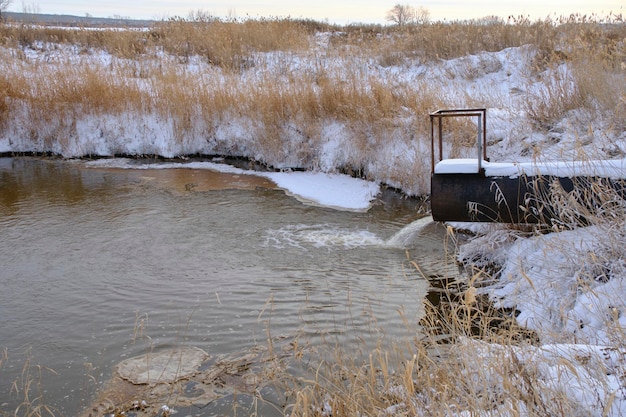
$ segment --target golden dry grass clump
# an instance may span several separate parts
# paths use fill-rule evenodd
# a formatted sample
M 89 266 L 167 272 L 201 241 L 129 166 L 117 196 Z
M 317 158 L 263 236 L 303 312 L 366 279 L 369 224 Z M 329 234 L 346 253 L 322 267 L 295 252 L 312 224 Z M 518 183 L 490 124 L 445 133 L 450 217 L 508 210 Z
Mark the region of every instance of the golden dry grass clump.
M 250 157 L 277 167 L 319 168 L 329 126 L 339 126 L 344 138 L 343 159 L 321 168 L 367 173 L 368 167 L 380 166 L 376 179 L 412 193 L 427 193 L 428 166 L 415 163 L 428 157 L 428 113 L 444 107 L 504 107 L 510 100 L 489 89 L 472 94 L 447 90 L 448 79 L 464 77 L 469 85 L 486 73 L 501 69 L 503 63 L 465 60 L 466 69 L 445 69 L 440 79 L 416 75 L 404 77 L 403 70 L 414 71 L 416 66 L 425 65 L 424 70 L 434 74 L 451 59 L 532 44 L 534 57 L 525 76 L 527 85 L 540 83 L 543 88 L 526 88 L 522 110 L 537 130 L 549 131 L 570 112 L 583 110 L 592 122 L 602 119 L 602 128 L 623 129 L 626 91 L 626 28 L 620 15 L 603 18 L 579 16 L 533 22 L 519 18 L 408 25 L 401 28 L 372 25 L 340 26 L 294 19 L 219 20 L 199 10 L 187 19 L 177 18 L 153 23 L 149 28 L 58 28 L 8 22 L 0 25 L 1 66 L 0 77 L 0 126 L 6 136 L 25 135 L 35 149 L 79 156 L 67 147 L 82 135 L 106 137 L 108 130 L 113 137 L 145 135 L 148 143 L 157 128 L 178 154 L 205 152 Z M 227 143 L 216 133 L 229 124 L 241 124 L 242 135 Z M 471 139 L 461 133 L 455 140 L 459 149 L 473 146 Z M 378 160 L 387 152 L 405 159 L 394 164 Z M 99 146 L 84 146 L 85 155 Z M 109 119 L 122 127 L 113 131 Z M 414 148 L 414 157 L 402 149 Z M 113 151 L 125 152 L 122 145 Z
M 541 335 L 517 325 L 514 311 L 494 308 L 485 295 L 477 293 L 475 286 L 498 281 L 498 265 L 474 267 L 473 274 L 464 283 L 444 282 L 437 302 L 426 301 L 426 312 L 416 328 L 414 340 L 398 341 L 390 348 L 380 346 L 360 356 L 358 346 L 339 348 L 328 347 L 327 357 L 319 362 L 311 361 L 310 374 L 294 392 L 294 397 L 287 409 L 290 416 L 368 415 L 373 416 L 467 416 L 471 415 L 512 416 L 620 415 L 623 399 L 619 393 L 623 388 L 624 329 L 618 319 L 624 306 L 622 301 L 613 307 L 614 315 L 606 318 L 606 335 L 611 341 L 610 345 L 596 345 L 575 334 Z M 589 277 L 578 276 L 581 293 L 591 291 L 583 281 L 586 277 L 594 284 L 600 279 L 622 279 L 607 272 L 607 255 L 618 258 L 613 264 L 619 264 L 625 253 L 614 245 L 623 239 L 624 203 L 621 199 L 621 205 L 603 213 L 589 214 L 589 220 L 607 240 L 605 246 L 608 253 L 598 252 L 585 259 L 572 260 L 589 273 Z M 521 229 L 499 230 L 514 240 L 527 238 L 534 234 Z M 561 201 L 563 210 L 579 210 L 577 205 L 565 207 L 569 202 Z M 551 339 L 564 341 L 559 344 L 547 342 L 541 338 Z M 493 241 L 495 234 L 484 238 Z M 562 221 L 571 221 L 567 216 Z

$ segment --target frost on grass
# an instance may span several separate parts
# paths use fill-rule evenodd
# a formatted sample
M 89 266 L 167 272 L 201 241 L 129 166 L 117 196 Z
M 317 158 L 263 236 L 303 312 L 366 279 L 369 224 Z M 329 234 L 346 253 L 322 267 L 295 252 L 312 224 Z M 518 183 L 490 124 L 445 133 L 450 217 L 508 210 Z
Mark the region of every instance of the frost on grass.
M 491 395 L 498 408 L 485 415 L 512 415 L 556 412 L 551 404 L 559 404 L 560 409 L 572 415 L 617 416 L 626 414 L 626 347 L 624 343 L 626 332 L 626 250 L 622 243 L 626 237 L 626 228 L 622 217 L 595 219 L 594 225 L 549 233 L 532 233 L 511 229 L 492 230 L 474 238 L 459 249 L 459 260 L 479 272 L 470 283 L 493 301 L 496 307 L 514 309 L 519 324 L 535 331 L 539 339 L 539 345 L 506 346 L 463 338 L 457 352 L 463 362 L 474 364 L 464 370 L 465 378 L 477 381 L 483 392 L 477 395 Z M 513 391 L 518 398 L 531 398 L 532 401 L 510 401 Z M 502 381 L 508 381 L 509 388 L 502 390 Z
M 518 311 L 517 321 L 522 325 L 536 331 L 544 342 L 572 342 L 610 345 L 620 341 L 623 335 L 621 331 L 626 325 L 626 261 L 626 251 L 621 244 L 626 236 L 626 231 L 622 223 L 606 223 L 557 233 L 541 234 L 525 237 L 513 231 L 497 231 L 475 239 L 462 247 L 459 256 L 462 262 L 471 262 L 479 266 L 492 266 L 498 278 L 496 282 L 480 288 L 481 292 L 488 294 L 498 307 L 513 308 Z

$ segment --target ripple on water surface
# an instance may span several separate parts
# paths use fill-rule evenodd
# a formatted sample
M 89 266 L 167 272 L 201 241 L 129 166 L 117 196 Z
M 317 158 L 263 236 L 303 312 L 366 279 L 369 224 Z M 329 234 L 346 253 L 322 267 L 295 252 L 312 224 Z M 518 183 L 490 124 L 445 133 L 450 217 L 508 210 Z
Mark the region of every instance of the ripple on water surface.
M 94 389 L 86 370 L 99 382 L 107 379 L 115 362 L 150 351 L 185 345 L 198 347 L 212 354 L 224 354 L 266 343 L 268 327 L 274 336 L 303 336 L 316 343 L 331 334 L 333 343 L 349 346 L 384 336 L 389 339 L 407 337 L 413 329 L 406 329 L 403 318 L 417 323 L 428 285 L 409 263 L 403 245 L 389 245 L 387 240 L 417 217 L 408 207 L 378 205 L 368 212 L 356 213 L 304 205 L 265 182 L 259 183 L 209 171 L 88 169 L 75 162 L 7 158 L 0 161 L 0 219 L 1 225 L 0 248 L 3 258 L 0 300 L 0 347 L 8 347 L 11 364 L 2 370 L 6 377 L 0 379 L 0 392 L 8 394 L 12 381 L 22 373 L 18 363 L 27 347 L 35 361 L 58 372 L 44 375 L 47 394 L 66 415 L 74 415 Z M 412 253 L 434 257 L 441 256 L 442 229 L 434 228 L 412 238 L 425 244 Z

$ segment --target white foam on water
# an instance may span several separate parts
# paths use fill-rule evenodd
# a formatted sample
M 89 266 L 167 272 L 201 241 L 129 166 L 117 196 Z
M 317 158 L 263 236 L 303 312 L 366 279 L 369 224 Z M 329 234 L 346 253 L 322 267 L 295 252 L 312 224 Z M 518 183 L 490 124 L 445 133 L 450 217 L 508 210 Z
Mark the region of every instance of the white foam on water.
M 373 233 L 365 230 L 357 230 L 342 228 L 327 224 L 308 225 L 302 224 L 296 225 L 288 225 L 276 230 L 267 230 L 265 245 L 279 248 L 287 246 L 298 247 L 305 249 L 307 247 L 314 247 L 318 248 L 325 247 L 334 248 L 338 247 L 348 249 L 370 246 L 380 246 L 384 245 L 385 241 Z
M 374 246 L 405 249 L 413 247 L 417 244 L 419 237 L 425 228 L 434 223 L 432 216 L 426 216 L 415 221 L 404 227 L 386 241 L 370 231 L 349 229 L 339 227 L 327 224 L 305 225 L 307 224 L 288 225 L 278 229 L 266 231 L 265 240 L 265 245 L 280 248 L 289 246 L 302 248 L 311 247 L 338 247 L 349 249 L 360 247 Z
M 388 247 L 399 248 L 409 248 L 413 246 L 424 229 L 426 227 L 434 222 L 432 216 L 426 216 L 415 221 L 404 227 L 385 242 L 384 245 Z

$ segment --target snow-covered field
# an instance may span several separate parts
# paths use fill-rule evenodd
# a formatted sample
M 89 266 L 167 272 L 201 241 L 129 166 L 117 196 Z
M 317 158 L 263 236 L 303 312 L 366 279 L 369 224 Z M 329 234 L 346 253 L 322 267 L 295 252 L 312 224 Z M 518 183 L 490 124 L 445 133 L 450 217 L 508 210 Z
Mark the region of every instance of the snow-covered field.
M 297 168 L 330 173 L 347 168 L 364 174 L 369 180 L 399 188 L 409 195 L 420 195 L 429 193 L 430 155 L 428 114 L 438 108 L 402 107 L 378 120 L 353 119 L 327 114 L 313 120 L 288 108 L 282 109 L 284 119 L 271 129 L 261 110 L 244 106 L 211 114 L 212 106 L 190 102 L 184 113 L 174 114 L 181 109 L 170 109 L 171 114 L 162 114 L 153 103 L 168 99 L 168 88 L 150 76 L 164 66 L 182 81 L 182 92 L 194 100 L 193 92 L 240 96 L 243 101 L 270 88 L 284 100 L 294 100 L 300 88 L 308 94 L 324 94 L 322 82 L 331 82 L 331 89 L 348 88 L 347 93 L 388 94 L 381 101 L 402 97 L 423 101 L 415 105 L 444 106 L 450 108 L 487 107 L 488 157 L 494 162 L 516 162 L 533 159 L 550 160 L 598 159 L 623 155 L 626 151 L 626 134 L 610 115 L 587 109 L 572 110 L 545 129 L 538 129 L 528 115 L 529 103 L 538 102 L 545 104 L 575 80 L 566 63 L 556 67 L 539 70 L 533 64 L 537 51 L 530 45 L 433 62 L 408 57 L 392 67 L 380 65 L 374 57 L 332 50 L 328 41 L 334 34 L 318 34 L 309 50 L 291 53 L 281 52 L 256 53 L 251 56 L 250 68 L 238 74 L 228 74 L 199 57 L 191 56 L 183 61 L 159 51 L 134 61 L 93 48 L 89 50 L 64 44 L 34 43 L 32 48 L 0 48 L 0 71 L 27 79 L 33 78 L 30 94 L 37 100 L 38 89 L 51 100 L 66 99 L 60 90 L 82 84 L 81 71 L 87 71 L 88 76 L 104 78 L 124 89 L 141 92 L 143 101 L 122 112 L 123 103 L 116 103 L 114 111 L 81 110 L 83 104 L 35 109 L 12 97 L 2 117 L 7 121 L 0 127 L 0 152 L 48 151 L 68 157 L 88 155 L 157 155 L 173 157 L 195 154 L 249 157 L 277 168 Z M 472 157 L 475 153 L 473 149 L 446 143 L 445 156 Z M 63 117 L 52 117 L 57 108 Z
M 463 342 L 485 362 L 500 360 L 507 355 L 537 371 L 538 390 L 546 390 L 545 402 L 558 392 L 577 403 L 576 415 L 613 416 L 626 415 L 626 253 L 626 225 L 623 206 L 609 218 L 592 226 L 546 234 L 525 234 L 504 227 L 479 234 L 460 249 L 460 261 L 502 266 L 495 282 L 472 281 L 478 292 L 488 293 L 497 305 L 519 310 L 518 322 L 537 332 L 542 345 L 533 347 L 503 347 L 472 340 Z M 27 109 L 13 108 L 7 122 L 0 129 L 0 152 L 52 152 L 66 156 L 130 154 L 156 154 L 167 157 L 198 154 L 252 157 L 280 168 L 304 168 L 310 171 L 260 173 L 302 200 L 338 208 L 366 210 L 378 193 L 381 183 L 397 187 L 409 195 L 428 194 L 430 167 L 430 139 L 412 130 L 419 116 L 406 109 L 382 129 L 373 130 L 363 125 L 358 133 L 375 148 L 356 146 L 356 129 L 338 120 L 324 120 L 311 158 L 299 159 L 295 153 L 286 153 L 282 159 L 263 153 L 255 142 L 254 127 L 259 120 L 250 120 L 249 115 L 232 114 L 206 137 L 201 127 L 191 128 L 189 137 L 177 141 L 174 120 L 147 114 L 86 115 L 75 120 L 67 137 L 49 139 L 50 135 L 58 135 L 54 118 L 33 128 L 45 130 L 35 135 Z M 376 79 L 388 86 L 431 86 L 453 107 L 487 107 L 488 169 L 504 169 L 510 175 L 538 160 L 548 165 L 561 160 L 568 168 L 577 160 L 616 159 L 621 169 L 626 153 L 626 132 L 603 114 L 583 109 L 570 111 L 546 131 L 532 123 L 525 111 L 528 102 L 543 97 L 553 82 L 565 87 L 571 80 L 567 63 L 538 72 L 530 66 L 535 50 L 531 45 L 431 63 L 408 60 L 398 66 L 382 66 L 366 58 L 324 56 L 329 34 L 319 34 L 314 52 L 292 56 L 282 53 L 257 54 L 253 68 L 262 69 L 241 74 L 241 83 L 253 83 L 264 77 L 263 71 L 288 77 L 298 74 L 341 73 L 357 72 L 365 79 Z M 38 49 L 24 49 L 20 72 L 26 73 L 44 65 L 66 65 L 74 60 L 105 68 L 121 65 L 120 59 L 98 50 L 86 54 L 66 46 L 43 45 Z M 221 75 L 203 61 L 192 56 L 181 71 L 195 75 L 199 83 Z M 301 125 L 282 130 L 287 149 L 296 149 L 303 140 Z M 365 170 L 367 182 L 336 173 L 339 167 L 352 166 L 356 160 Z M 180 162 L 172 166 L 209 169 L 230 170 L 222 164 Z M 505 399 L 498 408 L 480 415 L 517 416 Z M 485 391 L 498 392 L 498 375 L 489 375 Z M 474 149 L 455 150 L 448 146 L 445 151 L 464 158 L 474 154 Z M 15 71 L 15 60 L 0 60 L 0 71 Z M 97 164 L 129 166 L 127 161 L 118 159 L 93 162 Z M 0 47 L 0 56 L 13 56 L 18 52 Z M 522 405 L 520 415 L 529 415 L 531 409 Z

